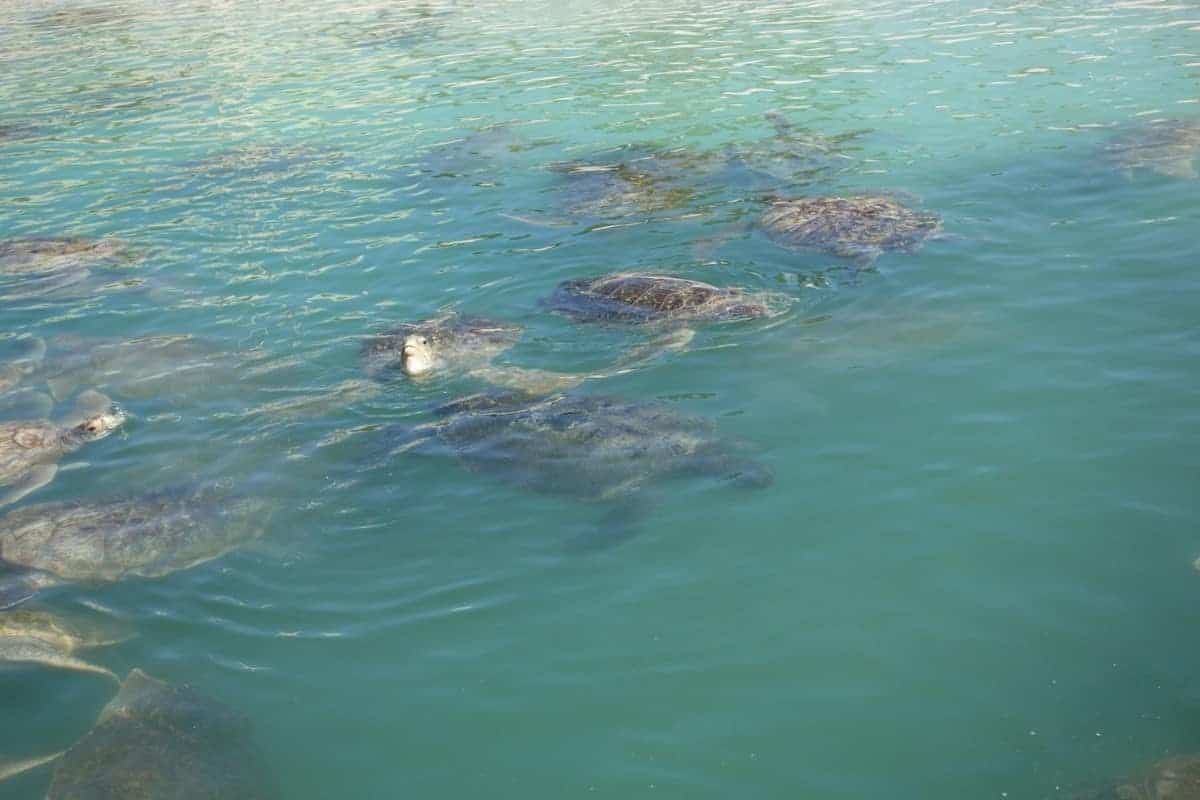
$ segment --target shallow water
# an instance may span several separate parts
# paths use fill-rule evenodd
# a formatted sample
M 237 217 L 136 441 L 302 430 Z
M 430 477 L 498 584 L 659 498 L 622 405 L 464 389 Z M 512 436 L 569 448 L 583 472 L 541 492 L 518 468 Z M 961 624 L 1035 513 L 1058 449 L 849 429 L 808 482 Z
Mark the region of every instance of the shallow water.
M 86 655 L 99 664 L 192 684 L 249 714 L 285 797 L 729 797 L 1055 797 L 1116 778 L 1165 754 L 1199 752 L 1197 466 L 1200 337 L 1195 334 L 1200 181 L 1112 168 L 1105 143 L 1148 120 L 1200 116 L 1200 13 L 1189 3 L 529 3 L 197 2 L 94 5 L 114 13 L 46 16 L 75 6 L 17 1 L 0 8 L 0 129 L 22 132 L 0 140 L 0 236 L 109 236 L 127 239 L 143 258 L 55 291 L 0 303 L 3 357 L 19 356 L 28 333 L 48 340 L 48 360 L 143 337 L 193 336 L 191 344 L 72 373 L 54 413 L 68 414 L 73 391 L 95 384 L 134 416 L 124 431 L 65 458 L 58 478 L 23 504 L 222 479 L 279 501 L 265 538 L 223 558 L 159 580 L 53 590 L 39 604 L 112 619 L 138 636 Z M 621 269 L 651 270 L 790 295 L 789 312 L 766 322 L 702 327 L 689 350 L 583 390 L 666 403 L 750 444 L 777 479 L 759 492 L 694 479 L 661 485 L 639 535 L 615 547 L 577 554 L 565 543 L 596 526 L 602 507 L 528 492 L 449 460 L 408 457 L 371 468 L 383 426 L 428 421 L 431 405 L 480 388 L 466 380 L 366 383 L 357 357 L 364 336 L 450 308 L 522 322 L 527 333 L 502 362 L 552 370 L 598 370 L 645 337 L 636 331 L 576 325 L 538 305 L 561 280 Z M 683 207 L 610 216 L 570 213 L 552 164 L 637 147 L 716 155 L 778 147 L 767 112 L 781 112 L 807 137 L 860 133 L 797 158 L 765 158 L 768 179 L 694 158 L 697 180 Z M 886 253 L 860 275 L 831 255 L 783 250 L 746 224 L 764 195 L 878 191 L 942 215 L 945 235 L 914 253 Z M 112 691 L 97 677 L 9 666 L 0 671 L 0 754 L 22 758 L 62 749 L 84 732 Z M 0 797 L 41 797 L 45 771 L 0 785 Z

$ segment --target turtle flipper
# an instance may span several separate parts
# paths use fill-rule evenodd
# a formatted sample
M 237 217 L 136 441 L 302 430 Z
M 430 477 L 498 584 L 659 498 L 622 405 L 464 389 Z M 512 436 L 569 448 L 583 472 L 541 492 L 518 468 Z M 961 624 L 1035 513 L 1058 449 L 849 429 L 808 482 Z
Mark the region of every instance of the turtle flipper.
M 119 684 L 120 680 L 116 674 L 106 668 L 79 659 L 41 640 L 31 637 L 6 637 L 0 640 L 0 662 L 9 662 L 35 664 L 48 667 L 102 675 Z
M 665 355 L 684 351 L 695 337 L 696 332 L 693 328 L 679 327 L 671 330 L 633 348 L 620 358 L 611 372 L 593 377 L 605 377 L 630 371 L 652 362 Z
M 0 763 L 0 781 L 5 781 L 55 761 L 65 755 L 65 750 L 54 754 L 15 762 Z
M 31 598 L 43 589 L 47 589 L 58 584 L 59 580 L 52 575 L 39 572 L 17 572 L 0 578 L 0 611 L 6 611 L 11 608 L 15 608 Z
M 15 485 L 6 493 L 0 496 L 0 507 L 13 504 L 32 492 L 44 486 L 53 480 L 58 470 L 57 464 L 40 464 L 30 470 L 22 481 Z
M 593 529 L 569 539 L 566 543 L 566 550 L 573 554 L 583 554 L 611 548 L 629 540 L 642 531 L 644 521 L 654 506 L 654 502 L 640 493 L 622 498 L 607 512 Z

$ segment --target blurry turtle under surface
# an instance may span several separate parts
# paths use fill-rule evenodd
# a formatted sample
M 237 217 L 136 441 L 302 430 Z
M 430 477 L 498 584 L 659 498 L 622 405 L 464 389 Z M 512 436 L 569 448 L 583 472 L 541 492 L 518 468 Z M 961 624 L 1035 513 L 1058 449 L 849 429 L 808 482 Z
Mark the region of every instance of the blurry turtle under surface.
M 1148 170 L 1168 177 L 1184 179 L 1194 179 L 1198 177 L 1196 164 L 1200 154 L 1200 119 L 1163 119 L 1154 121 L 1127 131 L 1117 137 L 1106 146 L 1104 152 L 1106 160 L 1129 177 L 1137 170 Z
M 915 251 L 925 239 L 941 232 L 941 220 L 936 214 L 910 208 L 889 197 L 878 196 L 775 198 L 759 218 L 759 226 L 774 243 L 789 249 L 812 249 L 855 260 L 861 265 L 868 264 L 885 251 Z
M 69 582 L 104 583 L 135 577 L 156 578 L 209 561 L 263 535 L 271 509 L 268 501 L 227 491 L 221 486 L 207 486 L 196 489 L 172 489 L 113 499 L 52 502 L 21 507 L 0 518 L 0 564 L 15 573 L 0 581 L 0 609 L 18 604 L 45 588 Z
M 125 241 L 114 239 L 59 238 L 14 238 L 0 241 L 0 299 L 20 299 L 48 295 L 75 286 L 90 277 L 94 269 L 115 267 L 130 264 L 138 260 Z
M 479 317 L 447 313 L 434 318 L 412 323 L 403 323 L 378 336 L 371 337 L 363 346 L 362 355 L 365 370 L 371 377 L 384 377 L 398 370 L 411 378 L 454 375 L 476 379 L 492 385 L 535 394 L 545 394 L 574 386 L 590 376 L 491 364 L 494 358 L 514 346 L 525 330 L 519 324 Z
M 1167 758 L 1159 761 L 1120 784 L 1075 794 L 1071 800 L 1200 800 L 1200 755 L 1188 755 Z
M 0 487 L 12 487 L 0 496 L 0 506 L 11 504 L 53 480 L 58 470 L 57 463 L 62 456 L 77 450 L 86 444 L 106 437 L 122 425 L 126 417 L 108 398 L 94 391 L 89 391 L 80 395 L 75 414 L 59 424 L 46 419 L 30 419 L 0 423 Z
M 774 135 L 758 141 L 733 144 L 725 148 L 726 167 L 719 176 L 722 183 L 746 190 L 785 189 L 808 184 L 855 165 L 854 141 L 868 132 L 860 130 L 831 135 L 825 135 L 796 126 L 790 119 L 777 112 L 769 112 L 764 116 L 774 129 Z
M 27 335 L 17 338 L 16 343 L 18 353 L 6 356 L 0 363 L 0 396 L 20 387 L 41 370 L 48 347 L 44 339 Z
M 554 189 L 558 215 L 514 215 L 515 219 L 537 225 L 561 226 L 581 222 L 612 223 L 679 217 L 679 212 L 687 208 L 704 184 L 706 178 L 716 173 L 722 162 L 718 156 L 681 150 L 664 150 L 635 146 L 612 149 L 588 158 L 551 164 L 548 169 L 561 177 Z
M 720 437 L 710 420 L 677 412 L 668 406 L 600 396 L 561 395 L 529 402 L 511 396 L 483 394 L 464 398 L 439 408 L 440 420 L 416 427 L 395 426 L 386 431 L 389 458 L 407 451 L 457 458 L 470 469 L 492 474 L 504 481 L 533 491 L 610 504 L 612 511 L 593 540 L 597 544 L 626 537 L 633 533 L 651 485 L 670 479 L 708 477 L 744 487 L 764 487 L 772 483 L 771 469 L 747 456 L 745 445 Z
M 40 609 L 23 609 L 0 610 L 0 662 L 31 663 L 46 667 L 99 674 L 119 682 L 117 676 L 107 669 L 81 660 L 73 655 L 76 651 L 110 645 L 128 638 L 102 627 Z
M 213 343 L 191 336 L 166 335 L 131 339 L 92 338 L 69 336 L 54 337 L 48 341 L 48 352 L 33 381 L 43 383 L 55 399 L 62 399 L 82 386 L 100 388 L 122 399 L 141 399 L 167 397 L 186 394 L 190 400 L 206 387 L 234 385 L 239 377 L 238 364 L 233 354 L 224 352 Z
M 252 726 L 243 714 L 187 686 L 173 686 L 136 669 L 129 673 L 116 696 L 101 712 L 93 728 L 66 752 L 0 769 L 0 775 L 12 776 L 44 764 L 57 762 L 46 798 L 52 800 L 263 800 L 276 796 L 252 734 Z

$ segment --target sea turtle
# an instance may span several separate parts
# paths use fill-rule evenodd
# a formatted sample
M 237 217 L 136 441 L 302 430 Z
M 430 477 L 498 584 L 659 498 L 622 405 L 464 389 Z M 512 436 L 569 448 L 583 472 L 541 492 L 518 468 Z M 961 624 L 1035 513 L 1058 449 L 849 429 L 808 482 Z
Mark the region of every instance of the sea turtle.
M 1171 757 L 1161 760 L 1120 784 L 1076 794 L 1074 800 L 1200 800 L 1200 755 Z
M 171 488 L 132 496 L 94 500 L 52 502 L 22 507 L 0 518 L 0 563 L 18 571 L 0 583 L 0 609 L 17 605 L 45 588 L 68 582 L 109 583 L 132 577 L 156 578 L 212 560 L 263 534 L 271 507 L 266 500 L 233 493 L 216 484 L 193 489 Z
M 100 674 L 119 682 L 119 678 L 108 669 L 80 660 L 73 655 L 77 650 L 105 646 L 122 641 L 128 637 L 41 609 L 11 609 L 0 613 L 0 662 L 27 662 L 55 668 Z
M 125 241 L 111 238 L 95 239 L 74 237 L 70 238 L 17 238 L 0 240 L 0 276 L 42 275 L 74 271 L 96 265 L 129 263 L 136 258 Z
M 685 207 L 693 193 L 658 159 L 626 159 L 605 162 L 573 162 L 554 164 L 550 169 L 565 176 L 562 207 L 567 215 L 575 219 L 608 219 L 650 215 Z
M 651 147 L 631 145 L 606 151 L 581 159 L 549 164 L 548 170 L 562 177 L 554 188 L 560 215 L 517 213 L 508 216 L 521 222 L 540 226 L 557 227 L 573 225 L 581 222 L 603 226 L 613 226 L 634 221 L 662 218 L 665 212 L 679 212 L 690 204 L 702 184 L 703 177 L 713 173 L 722 162 L 715 155 L 684 150 L 661 150 Z
M 772 316 L 780 311 L 777 305 L 782 299 L 765 293 L 755 293 L 744 289 L 719 287 L 699 281 L 675 276 L 630 272 L 563 281 L 545 303 L 551 310 L 579 321 L 624 322 L 640 323 L 662 321 L 739 321 Z
M 15 238 L 0 241 L 0 297 L 11 300 L 49 295 L 87 280 L 94 268 L 110 268 L 135 262 L 138 258 L 124 241 L 118 239 L 56 238 Z
M 777 111 L 771 111 L 763 116 L 774 128 L 774 135 L 758 141 L 732 144 L 724 147 L 725 166 L 718 176 L 722 184 L 735 186 L 744 191 L 748 189 L 761 190 L 786 188 L 809 183 L 839 168 L 847 168 L 852 164 L 851 143 L 868 131 L 855 130 L 833 135 L 820 134 L 795 126 L 789 118 Z
M 696 336 L 692 324 L 707 322 L 738 322 L 775 316 L 786 310 L 788 299 L 781 295 L 732 287 L 718 287 L 704 282 L 675 276 L 629 272 L 563 281 L 544 303 L 551 311 L 581 322 L 635 324 L 648 329 L 659 329 L 660 333 L 648 342 L 631 350 L 618 364 L 619 369 L 642 363 L 663 353 L 682 350 Z
M 819 196 L 771 199 L 767 208 L 759 218 L 758 225 L 775 244 L 788 249 L 812 249 L 855 260 L 859 266 L 869 266 L 884 250 L 915 251 L 926 238 L 941 232 L 941 219 L 933 213 L 912 209 L 889 197 L 881 196 L 859 195 L 855 196 Z
M 45 340 L 32 336 L 26 335 L 19 338 L 26 351 L 18 357 L 0 363 L 0 395 L 5 394 L 23 385 L 30 377 L 38 372 L 43 362 L 47 349 Z
M 57 31 L 76 30 L 86 30 L 91 34 L 97 30 L 129 22 L 133 19 L 132 14 L 126 9 L 114 3 L 105 3 L 101 5 L 91 5 L 71 4 L 35 17 L 32 22 L 36 27 Z
M 382 47 L 406 49 L 436 38 L 445 26 L 444 18 L 451 14 L 443 8 L 436 10 L 425 2 L 412 5 L 406 4 L 401 8 L 384 8 L 377 11 L 373 20 L 358 24 L 344 23 L 348 29 L 341 34 L 343 38 L 360 47 Z
M 1200 119 L 1180 119 L 1171 118 L 1155 120 L 1136 128 L 1125 131 L 1105 146 L 1104 155 L 1107 161 L 1130 178 L 1135 170 L 1147 169 L 1168 177 L 1187 179 L 1196 179 L 1198 175 L 1196 163 L 1200 155 Z
M 681 414 L 664 405 L 601 396 L 561 395 L 533 400 L 508 395 L 480 394 L 454 401 L 438 409 L 439 420 L 414 427 L 394 426 L 386 430 L 385 460 L 407 451 L 455 457 L 471 468 L 494 474 L 503 480 L 535 491 L 612 504 L 613 510 L 602 533 L 607 537 L 629 535 L 650 483 L 672 478 L 703 476 L 718 478 L 743 487 L 765 487 L 774 479 L 769 468 L 745 456 L 740 445 L 718 437 L 710 420 Z
M 83 386 L 100 388 L 121 399 L 163 398 L 182 393 L 193 399 L 196 392 L 206 386 L 227 386 L 237 381 L 241 365 L 211 342 L 186 335 L 162 335 L 129 339 L 58 336 L 48 340 L 49 353 L 37 373 L 37 379 L 43 382 L 54 398 L 60 400 Z
M 10 777 L 48 763 L 57 762 L 46 798 L 50 800 L 158 800 L 264 800 L 275 795 L 260 754 L 254 742 L 250 723 L 241 713 L 189 687 L 170 685 L 134 668 L 122 683 L 116 697 L 102 710 L 93 728 L 65 752 L 0 768 L 0 778 Z
M 32 126 L 22 125 L 8 125 L 0 124 L 0 142 L 16 141 L 31 138 L 37 136 L 39 132 L 38 128 Z
M 75 414 L 58 424 L 44 419 L 12 421 L 0 423 L 0 486 L 13 487 L 0 497 L 0 506 L 11 504 L 51 481 L 57 472 L 57 462 L 63 455 L 73 452 L 86 444 L 106 437 L 123 424 L 127 416 L 105 396 L 90 390 L 80 395 Z
M 188 164 L 194 176 L 204 179 L 225 181 L 235 178 L 276 178 L 285 173 L 303 172 L 317 165 L 332 163 L 340 158 L 339 154 L 331 150 L 303 145 L 249 144 L 223 150 L 203 159 Z
M 415 323 L 404 323 L 368 340 L 361 351 L 368 376 L 380 377 L 399 369 L 412 379 L 435 375 L 461 375 L 497 386 L 522 391 L 528 394 L 545 394 L 571 387 L 592 376 L 506 366 L 492 366 L 492 360 L 516 344 L 524 329 L 519 324 L 472 316 L 466 316 L 451 312 Z

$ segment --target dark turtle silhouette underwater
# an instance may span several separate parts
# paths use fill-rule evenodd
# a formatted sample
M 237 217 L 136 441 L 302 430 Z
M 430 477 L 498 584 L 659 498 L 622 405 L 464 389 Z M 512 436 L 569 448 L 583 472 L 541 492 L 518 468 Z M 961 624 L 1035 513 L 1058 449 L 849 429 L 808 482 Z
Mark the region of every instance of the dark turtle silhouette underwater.
M 773 482 L 771 469 L 746 455 L 747 446 L 719 436 L 713 423 L 705 418 L 683 414 L 663 404 L 629 401 L 611 396 L 560 395 L 532 401 L 510 395 L 482 394 L 460 399 L 438 409 L 439 420 L 415 427 L 395 426 L 385 431 L 386 460 L 406 451 L 458 459 L 469 469 L 489 473 L 508 483 L 533 491 L 608 505 L 611 512 L 596 536 L 587 539 L 598 544 L 618 540 L 634 533 L 652 486 L 672 478 L 709 477 L 742 487 L 763 488 Z
M 63 753 L 0 768 L 0 780 L 57 761 L 46 800 L 217 800 L 266 800 L 276 795 L 253 737 L 250 723 L 241 713 L 189 687 L 173 686 L 134 668 L 124 680 L 116 697 L 102 710 L 93 728 Z

